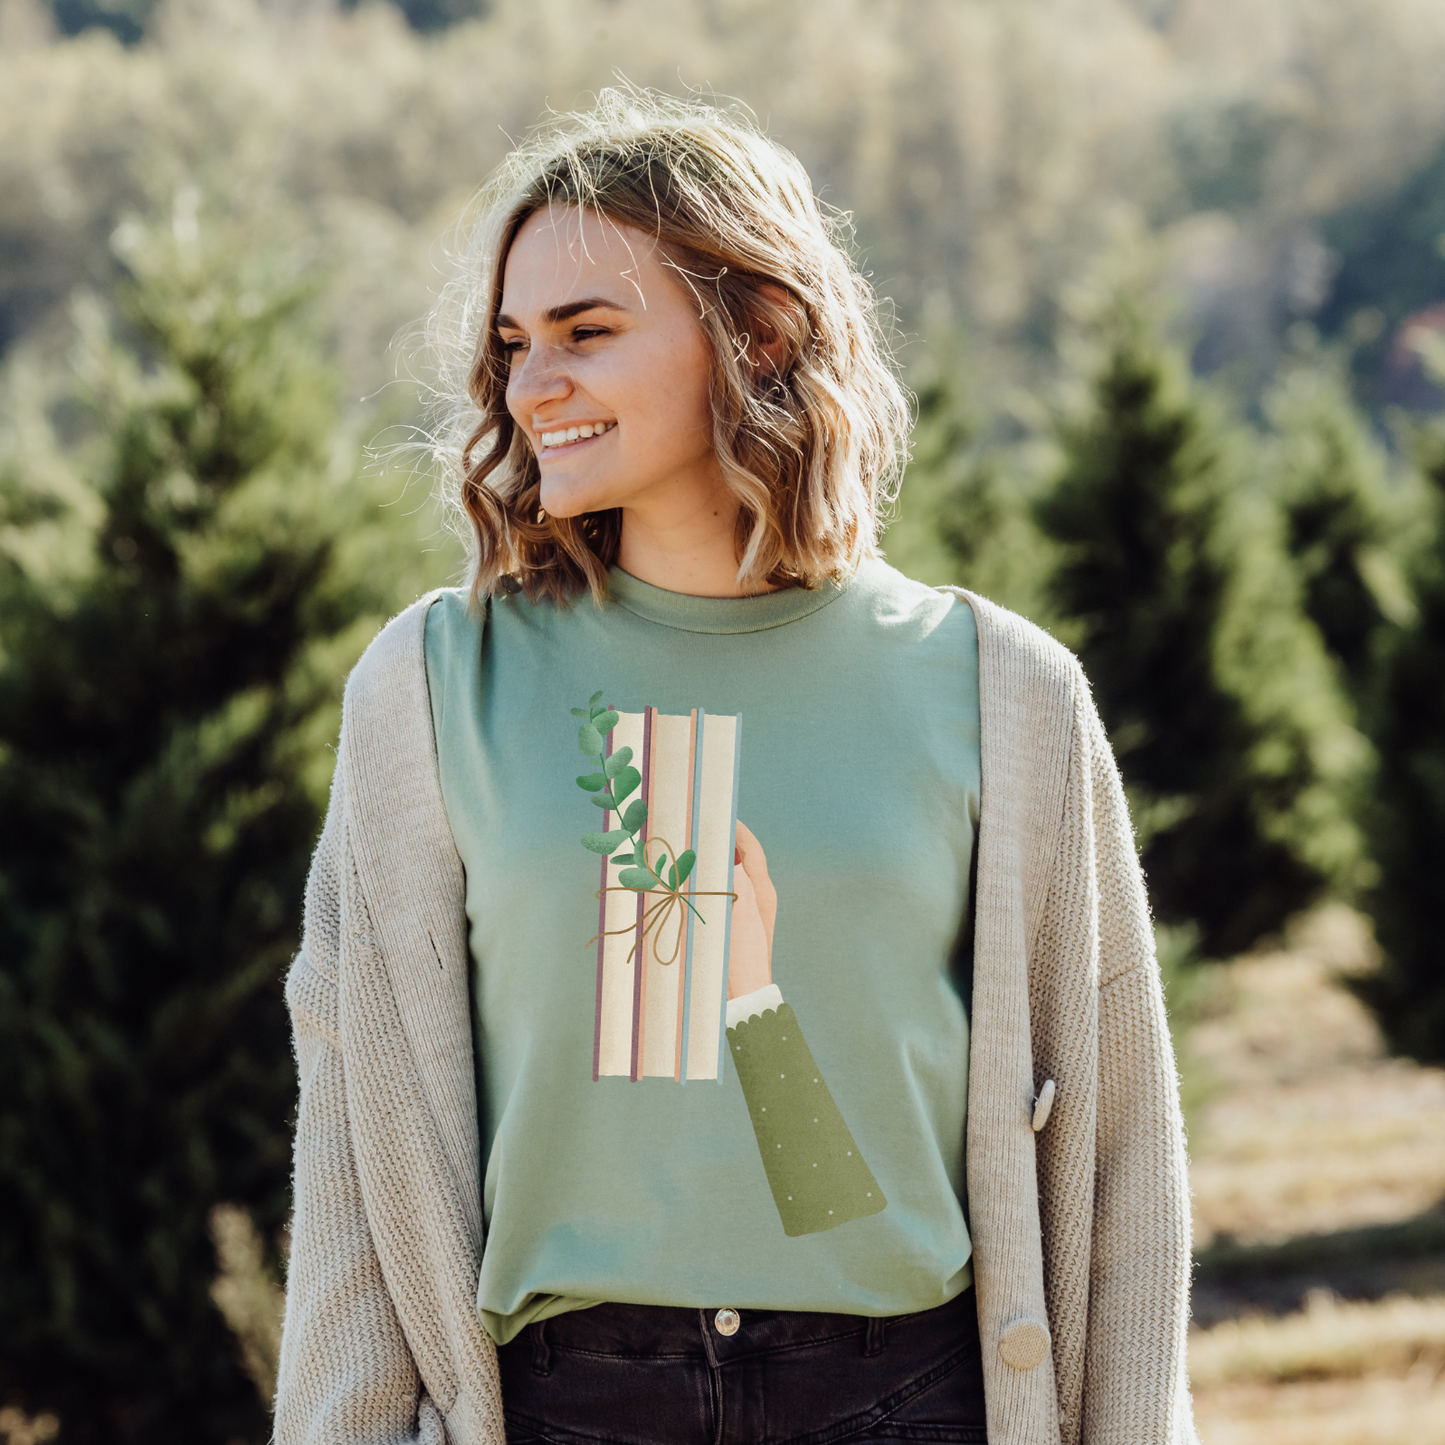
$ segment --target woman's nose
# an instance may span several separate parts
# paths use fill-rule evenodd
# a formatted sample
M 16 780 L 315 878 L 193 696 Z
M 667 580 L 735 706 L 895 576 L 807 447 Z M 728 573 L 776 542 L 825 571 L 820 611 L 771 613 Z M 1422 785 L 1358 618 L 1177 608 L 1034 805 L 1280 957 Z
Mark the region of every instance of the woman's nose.
M 514 408 L 524 411 L 534 409 L 539 404 L 564 398 L 571 388 L 571 381 L 565 366 L 565 357 L 555 349 L 534 344 L 523 353 L 520 365 L 514 365 L 509 379 L 508 394 Z

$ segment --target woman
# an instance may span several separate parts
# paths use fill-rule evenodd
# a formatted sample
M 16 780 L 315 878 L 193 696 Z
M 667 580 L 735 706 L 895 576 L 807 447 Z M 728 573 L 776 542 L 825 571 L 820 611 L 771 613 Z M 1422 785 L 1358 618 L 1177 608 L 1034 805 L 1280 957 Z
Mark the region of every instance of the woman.
M 478 245 L 442 310 L 443 376 L 456 382 L 450 458 L 473 543 L 472 586 L 427 597 L 384 628 L 349 680 L 332 802 L 308 889 L 305 938 L 288 983 L 301 1078 L 293 1242 L 276 1419 L 279 1442 L 810 1441 L 1180 1442 L 1194 1439 L 1183 1365 L 1189 1259 L 1185 1152 L 1150 926 L 1119 779 L 1078 665 L 1042 632 L 973 595 L 912 584 L 877 556 L 878 513 L 902 454 L 907 410 L 880 343 L 868 288 L 835 241 L 798 163 L 741 122 L 701 107 L 615 94 L 517 152 L 491 189 Z M 446 367 L 446 342 L 465 348 L 465 369 Z

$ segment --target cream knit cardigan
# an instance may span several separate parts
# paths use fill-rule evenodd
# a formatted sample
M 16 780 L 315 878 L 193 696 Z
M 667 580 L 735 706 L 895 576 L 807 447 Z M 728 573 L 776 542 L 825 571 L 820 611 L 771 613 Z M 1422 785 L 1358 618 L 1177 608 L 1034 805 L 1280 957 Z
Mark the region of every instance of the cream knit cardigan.
M 991 1445 L 1185 1445 L 1195 1439 L 1184 1363 L 1190 1257 L 1186 1159 L 1173 1063 L 1144 892 L 1120 781 L 1082 673 L 1072 656 L 1031 624 L 967 593 L 976 615 L 980 658 L 982 790 L 978 853 L 967 1148 L 968 1196 Z M 497 1358 L 475 1306 L 484 1235 L 463 877 L 440 794 L 424 662 L 425 598 L 395 618 L 369 647 L 346 686 L 339 754 L 329 811 L 308 884 L 303 941 L 287 983 L 300 1077 L 292 1246 L 275 1418 L 278 1445 L 504 1445 Z

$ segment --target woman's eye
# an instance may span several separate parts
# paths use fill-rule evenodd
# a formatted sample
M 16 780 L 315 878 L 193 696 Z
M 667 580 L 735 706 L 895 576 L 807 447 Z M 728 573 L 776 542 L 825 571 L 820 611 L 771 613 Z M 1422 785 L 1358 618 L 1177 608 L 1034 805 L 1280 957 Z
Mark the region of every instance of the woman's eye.
M 519 352 L 524 349 L 526 344 L 522 339 L 502 339 L 501 344 L 502 350 L 510 355 Z
M 573 341 L 586 341 L 608 334 L 607 329 L 599 327 L 581 327 L 573 329 Z

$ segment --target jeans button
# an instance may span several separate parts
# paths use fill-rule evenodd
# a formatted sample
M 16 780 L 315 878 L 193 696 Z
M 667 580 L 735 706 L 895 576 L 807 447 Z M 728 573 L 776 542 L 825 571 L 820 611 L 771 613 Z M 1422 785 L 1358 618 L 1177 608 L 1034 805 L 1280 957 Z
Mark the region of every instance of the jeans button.
M 717 1311 L 714 1322 L 716 1330 L 724 1336 L 730 1336 L 736 1333 L 740 1326 L 740 1314 L 733 1308 L 724 1308 Z

